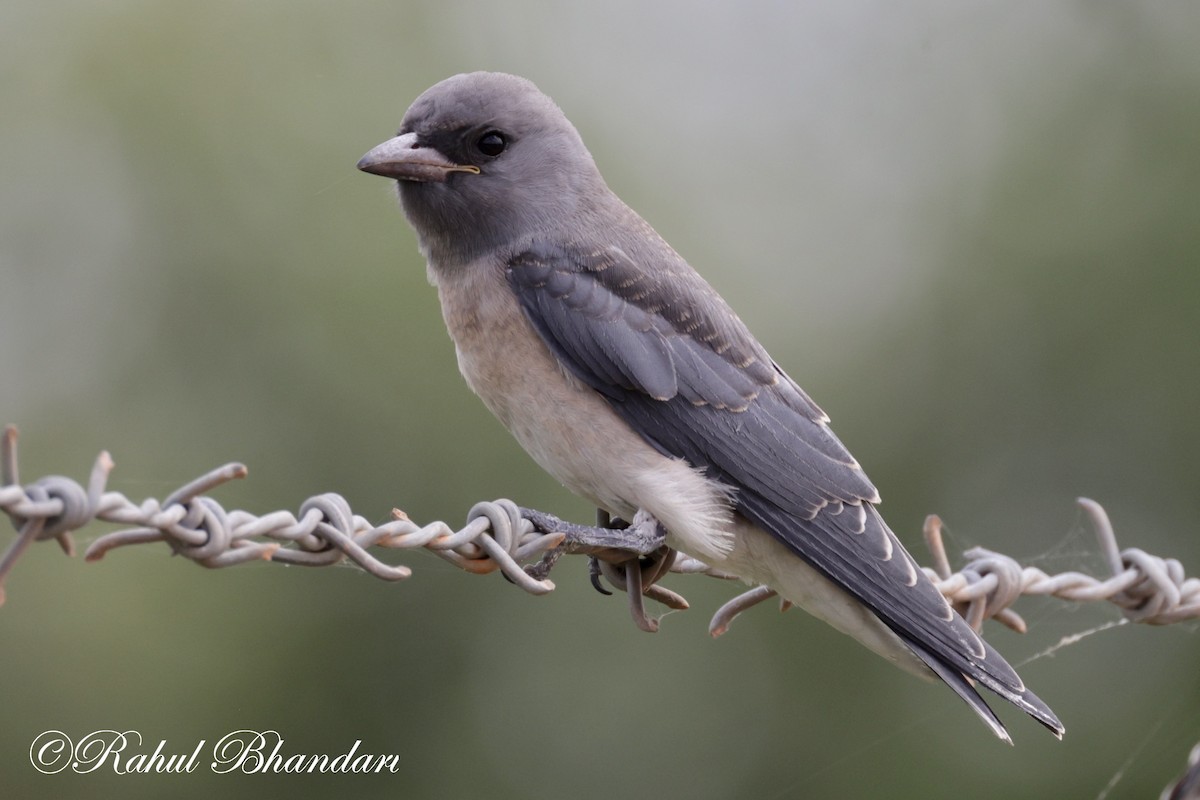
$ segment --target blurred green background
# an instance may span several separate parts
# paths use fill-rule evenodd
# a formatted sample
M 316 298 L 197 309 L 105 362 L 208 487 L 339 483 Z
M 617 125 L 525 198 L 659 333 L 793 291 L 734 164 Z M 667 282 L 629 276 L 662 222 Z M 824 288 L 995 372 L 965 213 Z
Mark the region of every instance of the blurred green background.
M 979 543 L 1049 571 L 1104 571 L 1073 498 L 1085 494 L 1106 504 L 1123 544 L 1178 559 L 1200 574 L 1200 424 L 1200 7 L 1193 3 L 752 3 L 178 2 L 65 0 L 0 4 L 0 419 L 21 425 L 23 479 L 61 472 L 83 480 L 97 451 L 108 448 L 118 464 L 109 486 L 136 499 L 159 496 L 225 460 L 247 462 L 251 477 L 216 493 L 223 504 L 265 513 L 334 490 L 371 520 L 402 506 L 415 520 L 461 523 L 474 501 L 503 497 L 585 521 L 592 512 L 538 470 L 462 384 L 420 256 L 385 181 L 355 172 L 357 157 L 393 132 L 407 104 L 431 83 L 456 72 L 484 68 L 522 73 L 553 96 L 579 128 L 611 185 L 721 290 L 784 367 L 817 398 L 884 495 L 884 516 L 924 562 L 918 529 L 927 512 L 946 518 L 954 552 Z M 696 577 L 668 581 L 693 603 L 652 637 L 633 628 L 622 600 L 593 593 L 581 558 L 558 567 L 554 595 L 531 598 L 496 576 L 471 577 L 424 553 L 400 554 L 415 576 L 391 586 L 352 569 L 310 570 L 261 564 L 210 573 L 150 545 L 117 552 L 90 566 L 42 543 L 15 569 L 0 616 L 0 786 L 7 797 L 318 796 L 547 798 L 670 797 L 1156 797 L 1200 735 L 1198 625 L 1107 630 L 1024 665 L 1022 673 L 1069 727 L 1062 744 L 1001 703 L 1017 747 L 1002 746 L 949 691 L 913 680 L 803 613 L 756 609 L 716 642 L 706 636 L 707 616 L 738 587 Z M 179 752 L 242 727 L 279 730 L 289 753 L 341 753 L 359 738 L 364 752 L 400 754 L 401 772 L 388 776 L 40 775 L 28 763 L 29 743 L 47 728 L 81 735 L 100 728 L 132 729 Z M 989 626 L 989 637 L 1015 664 L 1120 615 L 1107 608 L 1026 599 L 1027 636 Z

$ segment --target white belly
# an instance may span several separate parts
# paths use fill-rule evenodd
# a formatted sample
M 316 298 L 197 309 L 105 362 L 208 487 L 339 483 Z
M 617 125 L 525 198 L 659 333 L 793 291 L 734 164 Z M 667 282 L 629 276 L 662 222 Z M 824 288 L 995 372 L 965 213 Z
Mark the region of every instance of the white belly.
M 816 572 L 775 538 L 749 524 L 732 510 L 729 490 L 682 461 L 660 454 L 618 417 L 600 395 L 565 372 L 526 319 L 499 269 L 469 266 L 453 275 L 438 275 L 438 285 L 445 321 L 456 346 L 460 371 L 471 388 L 538 464 L 573 492 L 617 516 L 630 520 L 639 508 L 651 513 L 667 530 L 670 546 L 754 584 L 768 585 L 790 601 L 856 639 L 884 657 L 917 674 L 928 675 L 928 669 L 864 606 Z

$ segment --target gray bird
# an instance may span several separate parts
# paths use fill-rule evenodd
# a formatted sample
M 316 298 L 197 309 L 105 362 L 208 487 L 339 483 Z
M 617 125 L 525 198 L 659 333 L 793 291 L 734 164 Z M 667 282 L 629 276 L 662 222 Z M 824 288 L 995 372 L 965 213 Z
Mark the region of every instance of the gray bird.
M 1003 740 L 1010 741 L 1006 729 L 973 687 L 976 682 L 1012 703 L 1061 737 L 1064 728 L 1052 711 L 1024 685 L 1012 667 L 957 615 L 879 516 L 877 490 L 828 426 L 828 417 L 774 361 L 717 292 L 644 221 L 609 189 L 575 128 L 551 99 L 525 79 L 506 74 L 478 72 L 451 77 L 426 90 L 406 111 L 397 136 L 370 150 L 357 168 L 396 180 L 402 209 L 415 230 L 456 349 L 460 370 L 471 388 L 541 466 L 577 495 L 626 520 L 642 508 L 664 525 L 670 546 L 749 582 L 763 584 L 909 672 L 943 679 Z

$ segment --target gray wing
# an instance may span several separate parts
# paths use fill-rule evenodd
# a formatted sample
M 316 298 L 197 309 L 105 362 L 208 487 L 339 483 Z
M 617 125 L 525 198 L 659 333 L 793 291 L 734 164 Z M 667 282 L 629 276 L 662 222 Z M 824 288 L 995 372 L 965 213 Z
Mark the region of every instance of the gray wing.
M 1063 727 L 1048 707 L 1026 689 L 1013 669 L 968 627 L 930 582 L 876 512 L 877 491 L 828 426 L 825 414 L 774 362 L 718 294 L 671 250 L 648 270 L 615 247 L 594 251 L 537 242 L 508 262 L 507 277 L 529 321 L 557 358 L 579 379 L 605 397 L 617 414 L 661 453 L 682 458 L 733 488 L 738 511 L 872 610 L 1005 739 L 1004 729 L 963 676 L 976 680 L 1060 734 Z

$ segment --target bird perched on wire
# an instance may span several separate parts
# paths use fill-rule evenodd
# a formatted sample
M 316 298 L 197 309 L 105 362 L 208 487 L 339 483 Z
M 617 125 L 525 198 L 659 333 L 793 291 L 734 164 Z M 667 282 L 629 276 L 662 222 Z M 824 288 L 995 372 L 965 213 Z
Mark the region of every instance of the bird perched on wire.
M 770 356 L 716 291 L 643 220 L 609 189 L 575 128 L 551 99 L 527 80 L 507 74 L 478 72 L 450 77 L 422 93 L 405 113 L 397 136 L 368 151 L 357 167 L 396 180 L 403 212 L 415 230 L 467 383 L 537 462 L 569 489 L 624 520 L 643 509 L 664 525 L 670 546 L 752 583 L 764 584 L 903 668 L 945 681 L 1004 740 L 1008 732 L 972 685 L 981 685 L 1012 703 L 1061 737 L 1064 728 L 1052 711 L 1024 685 L 1012 667 L 958 617 L 875 510 L 879 493 L 828 425 L 828 417 Z

